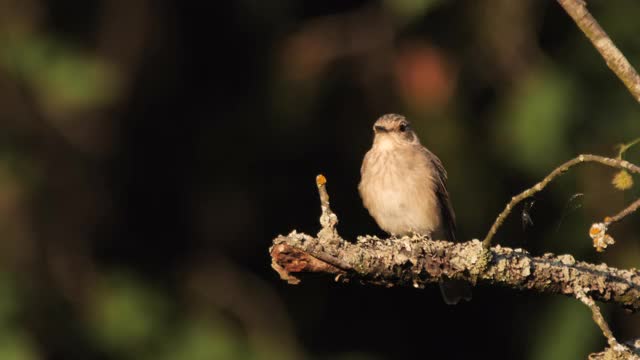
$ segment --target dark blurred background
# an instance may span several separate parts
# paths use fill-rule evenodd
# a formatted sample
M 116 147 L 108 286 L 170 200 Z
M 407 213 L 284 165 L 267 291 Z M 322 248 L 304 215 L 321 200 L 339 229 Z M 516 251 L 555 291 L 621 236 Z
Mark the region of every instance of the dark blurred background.
M 437 289 L 386 289 L 312 280 L 290 287 L 271 270 L 268 249 L 274 236 L 296 230 L 314 234 L 319 228 L 319 204 L 313 178 L 325 173 L 341 233 L 351 239 L 363 233 L 383 235 L 361 204 L 357 191 L 360 161 L 372 142 L 371 124 L 379 115 L 394 111 L 410 118 L 425 145 L 441 157 L 449 173 L 449 188 L 458 217 L 459 239 L 482 238 L 508 199 L 541 178 L 560 163 L 582 152 L 616 156 L 616 145 L 640 137 L 640 108 L 556 1 L 496 1 L 378 0 L 180 2 L 139 0 L 0 0 L 0 360 L 62 359 L 394 359 L 409 358 L 582 359 L 606 345 L 587 308 L 575 300 L 480 286 L 474 290 L 474 301 L 457 306 L 445 306 Z M 616 213 L 640 194 L 636 187 L 623 192 L 611 186 L 613 170 L 587 164 L 568 173 L 512 214 L 495 239 L 502 245 L 525 248 L 537 255 L 547 252 L 572 253 L 576 258 L 625 268 L 638 266 L 640 255 L 637 214 L 626 219 L 611 230 L 618 243 L 603 254 L 595 253 L 587 232 L 591 223 Z M 590 9 L 633 64 L 640 65 L 640 4 L 637 0 L 589 1 Z M 603 307 L 619 340 L 640 336 L 640 320 L 614 307 Z M 636 147 L 624 156 L 631 161 L 640 161 Z

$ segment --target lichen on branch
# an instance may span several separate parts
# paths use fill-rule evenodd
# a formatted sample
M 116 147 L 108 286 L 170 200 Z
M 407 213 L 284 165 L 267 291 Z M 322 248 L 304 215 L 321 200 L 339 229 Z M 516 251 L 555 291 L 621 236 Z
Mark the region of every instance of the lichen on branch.
M 635 269 L 624 270 L 610 267 L 603 263 L 599 265 L 577 261 L 570 255 L 556 255 L 549 253 L 536 257 L 521 249 L 513 249 L 499 246 L 490 247 L 492 237 L 515 205 L 524 199 L 541 190 L 555 178 L 573 166 L 585 162 L 594 162 L 640 174 L 640 167 L 623 160 L 585 154 L 570 160 L 554 170 L 540 182 L 512 199 L 496 220 L 484 241 L 475 239 L 460 243 L 435 240 L 423 235 L 417 235 L 382 239 L 372 236 L 360 236 L 355 243 L 342 239 L 336 228 L 338 217 L 331 210 L 324 176 L 318 175 L 316 182 L 321 202 L 321 229 L 315 237 L 294 231 L 289 234 L 277 236 L 269 250 L 273 267 L 284 281 L 297 285 L 305 275 L 312 273 L 328 275 L 341 282 L 357 282 L 388 287 L 399 286 L 409 286 L 419 288 L 448 279 L 464 280 L 475 286 L 479 284 L 503 286 L 518 290 L 536 291 L 541 293 L 558 294 L 574 297 L 581 301 L 592 310 L 594 320 L 608 339 L 610 347 L 601 353 L 591 354 L 590 358 L 637 359 L 636 348 L 622 345 L 615 339 L 595 302 L 599 301 L 617 304 L 633 312 L 640 310 L 640 273 Z M 608 217 L 594 233 L 593 226 L 590 235 L 606 235 L 607 226 L 637 210 L 640 200 L 638 200 L 614 217 Z M 614 241 L 611 237 L 611 242 L 597 245 L 602 248 Z
M 640 310 L 640 274 L 635 270 L 621 270 L 602 264 L 598 265 L 577 261 L 570 255 L 560 255 L 546 254 L 540 257 L 536 257 L 523 250 L 497 246 L 487 250 L 479 240 L 457 243 L 433 240 L 422 236 L 405 237 L 394 239 L 380 239 L 376 237 L 359 237 L 356 243 L 334 238 L 330 241 L 321 237 L 314 237 L 294 231 L 288 235 L 276 237 L 270 250 L 273 266 L 282 278 L 295 284 L 307 273 L 320 273 L 332 276 L 338 281 L 350 281 L 387 287 L 398 286 L 408 286 L 419 288 L 446 278 L 463 279 L 473 284 L 499 285 L 519 290 L 530 290 L 545 293 L 575 296 L 574 289 L 580 288 L 593 299 L 617 304 L 634 312 Z

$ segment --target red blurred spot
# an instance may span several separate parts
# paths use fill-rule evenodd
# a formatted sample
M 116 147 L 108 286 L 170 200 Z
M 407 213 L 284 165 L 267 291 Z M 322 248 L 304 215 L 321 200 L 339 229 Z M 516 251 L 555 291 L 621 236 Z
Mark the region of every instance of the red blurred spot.
M 453 65 L 442 51 L 426 44 L 411 44 L 400 51 L 397 55 L 394 63 L 396 84 L 401 95 L 410 106 L 419 108 L 432 107 L 439 107 L 445 105 L 451 97 L 455 88 L 456 76 Z

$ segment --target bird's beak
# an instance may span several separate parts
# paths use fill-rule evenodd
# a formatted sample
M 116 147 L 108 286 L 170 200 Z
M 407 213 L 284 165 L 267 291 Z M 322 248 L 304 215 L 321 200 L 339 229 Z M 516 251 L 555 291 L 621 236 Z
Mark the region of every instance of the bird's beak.
M 387 132 L 387 129 L 383 126 L 379 125 L 375 125 L 374 127 L 374 131 L 377 133 Z

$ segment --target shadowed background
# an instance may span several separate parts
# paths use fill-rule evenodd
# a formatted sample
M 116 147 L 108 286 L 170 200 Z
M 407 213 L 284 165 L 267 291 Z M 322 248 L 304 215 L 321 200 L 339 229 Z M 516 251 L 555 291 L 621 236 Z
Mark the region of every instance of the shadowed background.
M 449 191 L 458 216 L 458 239 L 482 238 L 507 200 L 579 152 L 616 156 L 615 146 L 640 136 L 639 107 L 570 19 L 554 1 L 453 1 L 419 0 L 383 1 L 265 2 L 245 0 L 212 4 L 145 0 L 77 1 L 0 0 L 0 359 L 321 359 L 470 358 L 579 359 L 606 346 L 587 308 L 575 300 L 485 287 L 475 288 L 473 302 L 451 307 L 444 304 L 435 285 L 424 290 L 374 288 L 319 280 L 288 286 L 271 269 L 267 249 L 275 236 L 295 229 L 313 234 L 319 229 L 319 204 L 313 179 L 319 173 L 326 175 L 341 234 L 352 239 L 363 233 L 383 235 L 361 204 L 357 191 L 360 163 L 372 140 L 371 126 L 377 117 L 390 111 L 408 116 L 423 143 L 441 158 L 449 173 Z M 639 264 L 638 223 L 634 214 L 612 228 L 617 244 L 603 254 L 595 253 L 587 233 L 590 223 L 617 212 L 640 194 L 637 186 L 623 193 L 611 186 L 613 170 L 587 164 L 567 174 L 510 216 L 494 241 L 538 253 L 570 253 L 579 259 L 628 268 Z M 633 64 L 640 64 L 637 18 L 640 4 L 634 0 L 589 2 L 591 11 Z M 640 337 L 640 320 L 607 305 L 603 308 L 618 339 Z M 638 164 L 638 150 L 632 147 L 625 158 Z

